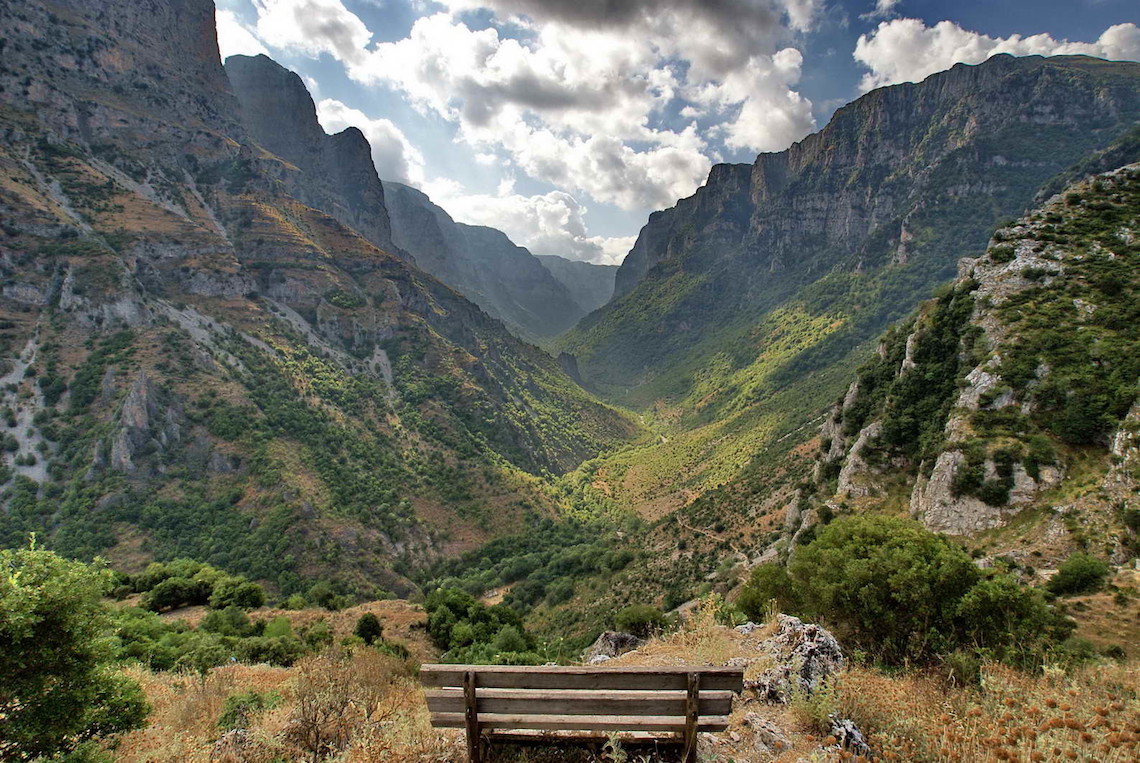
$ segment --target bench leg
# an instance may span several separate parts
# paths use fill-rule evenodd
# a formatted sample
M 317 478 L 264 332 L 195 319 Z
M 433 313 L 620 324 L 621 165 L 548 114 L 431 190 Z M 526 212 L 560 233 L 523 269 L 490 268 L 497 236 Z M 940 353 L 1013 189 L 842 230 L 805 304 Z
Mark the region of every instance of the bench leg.
M 700 673 L 688 673 L 686 705 L 686 720 L 684 742 L 684 754 L 683 759 L 684 763 L 696 763 L 697 747 L 697 734 L 699 710 L 699 693 Z
M 476 698 L 476 684 L 474 671 L 467 671 L 464 675 L 465 723 L 469 763 L 481 763 L 480 737 Z

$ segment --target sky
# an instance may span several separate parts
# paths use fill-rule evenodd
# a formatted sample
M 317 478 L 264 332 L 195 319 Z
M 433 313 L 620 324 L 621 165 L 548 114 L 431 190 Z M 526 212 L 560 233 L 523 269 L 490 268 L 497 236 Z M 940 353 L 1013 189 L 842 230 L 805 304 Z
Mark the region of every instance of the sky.
M 1140 8 L 1135 0 L 216 0 L 221 56 L 264 53 L 303 77 L 318 107 L 320 123 L 331 134 L 355 125 L 369 138 L 380 179 L 403 182 L 421 189 L 459 221 L 496 227 L 533 252 L 609 264 L 622 261 L 650 214 L 694 193 L 716 162 L 753 162 L 758 153 L 780 151 L 823 126 L 837 108 L 875 87 L 920 80 L 959 62 L 980 63 L 993 54 L 1085 54 L 1117 60 L 1140 60 Z

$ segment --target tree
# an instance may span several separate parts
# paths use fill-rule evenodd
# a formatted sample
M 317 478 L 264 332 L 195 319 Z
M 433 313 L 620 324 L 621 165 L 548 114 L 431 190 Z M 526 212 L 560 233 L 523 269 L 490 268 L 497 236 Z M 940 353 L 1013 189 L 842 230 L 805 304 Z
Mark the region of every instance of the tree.
M 770 600 L 775 600 L 780 610 L 787 613 L 797 612 L 800 608 L 800 601 L 793 582 L 789 576 L 785 567 L 778 564 L 762 564 L 754 569 L 748 581 L 744 586 L 736 602 L 743 613 L 751 620 L 755 622 L 761 621 L 766 615 Z
M 375 614 L 368 612 L 361 615 L 356 624 L 354 630 L 354 634 L 362 640 L 365 644 L 370 646 L 378 640 L 382 639 L 383 631 L 381 624 Z
M 789 563 L 788 572 L 803 600 L 804 615 L 830 621 L 849 641 L 886 662 L 897 663 L 909 658 L 923 659 L 946 650 L 954 641 L 958 603 L 982 576 L 968 555 L 950 540 L 927 530 L 915 521 L 885 517 L 859 516 L 839 518 L 824 528 L 813 542 L 800 548 Z
M 222 579 L 214 585 L 213 591 L 209 598 L 209 607 L 216 609 L 224 609 L 231 606 L 235 606 L 244 609 L 254 609 L 264 605 L 266 596 L 261 586 L 239 577 Z
M 997 574 L 979 582 L 964 595 L 958 606 L 958 615 L 962 624 L 964 641 L 978 651 L 1024 669 L 1038 668 L 1049 645 L 1062 642 L 1072 633 L 1076 623 L 1049 607 L 1039 590 L 1022 586 L 1008 574 Z
M 1073 554 L 1060 565 L 1057 572 L 1047 583 L 1048 589 L 1057 595 L 1086 593 L 1098 590 L 1104 583 L 1110 571 L 1109 565 L 1104 561 L 1086 554 L 1078 552 Z
M 113 581 L 109 571 L 67 560 L 33 546 L 23 550 L 0 550 L 0 759 L 22 761 L 72 752 L 95 739 L 143 726 L 149 710 L 140 686 L 112 669 L 113 645 L 109 635 L 111 621 L 101 599 Z

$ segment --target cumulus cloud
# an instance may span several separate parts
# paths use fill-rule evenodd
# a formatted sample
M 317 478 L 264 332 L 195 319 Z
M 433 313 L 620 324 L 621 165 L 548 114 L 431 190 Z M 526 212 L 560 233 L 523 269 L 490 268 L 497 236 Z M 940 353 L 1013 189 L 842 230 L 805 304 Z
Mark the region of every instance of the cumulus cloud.
M 694 121 L 703 119 L 725 125 L 719 132 L 730 149 L 781 150 L 814 128 L 810 103 L 794 91 L 803 61 L 797 50 L 776 44 L 794 29 L 807 29 L 818 11 L 820 0 L 585 0 L 574 4 L 547 0 L 442 0 L 447 10 L 418 18 L 405 39 L 372 44 L 369 29 L 338 0 L 254 0 L 259 14 L 258 33 L 268 44 L 316 56 L 327 52 L 341 61 L 353 81 L 397 88 L 422 113 L 443 118 L 458 126 L 458 137 L 486 158 L 494 154 L 533 178 L 627 209 L 659 208 L 693 192 L 720 155 L 699 136 Z M 489 7 L 501 21 L 514 20 L 510 35 L 494 25 L 475 29 L 464 22 L 463 11 Z M 664 126 L 664 113 L 679 100 L 689 124 Z
M 864 90 L 905 81 L 920 81 L 931 74 L 947 69 L 957 63 L 977 64 L 996 54 L 1006 53 L 1018 56 L 1031 55 L 1063 55 L 1082 54 L 1114 60 L 1140 60 L 1140 27 L 1132 23 L 1119 24 L 1108 28 L 1095 42 L 1072 42 L 1041 34 L 1025 37 L 1016 34 L 1006 38 L 997 38 L 964 29 L 955 23 L 945 20 L 929 28 L 921 20 L 905 18 L 882 22 L 872 34 L 860 36 L 854 54 L 855 59 L 870 69 L 860 83 Z
M 664 43 L 683 52 L 682 56 L 695 64 L 721 74 L 735 70 L 753 54 L 771 52 L 774 39 L 786 36 L 785 24 L 797 30 L 805 30 L 811 27 L 821 4 L 820 0 L 625 0 L 618 2 L 605 0 L 440 0 L 452 10 L 490 8 L 509 18 L 528 17 L 544 25 L 550 23 L 582 29 L 627 35 L 631 30 L 659 45 Z
M 352 60 L 361 56 L 373 37 L 364 22 L 346 8 L 340 0 L 252 0 L 258 14 L 257 35 L 272 47 L 296 49 L 312 56 L 328 53 L 341 60 Z
M 560 191 L 530 196 L 515 194 L 500 195 L 470 194 L 452 180 L 424 183 L 423 190 L 459 222 L 493 227 L 503 231 L 516 243 L 527 248 L 534 254 L 554 254 L 569 258 L 604 264 L 619 264 L 633 245 L 636 237 L 601 237 L 588 235 L 585 217 L 587 210 L 573 195 Z
M 400 129 L 389 120 L 384 118 L 372 119 L 362 112 L 334 99 L 323 99 L 317 105 L 317 116 L 324 130 L 332 135 L 349 127 L 355 127 L 361 130 L 370 143 L 372 156 L 378 174 L 382 180 L 394 180 L 403 183 L 417 185 L 424 181 L 424 160 L 420 151 L 411 143 Z
M 244 55 L 255 56 L 259 54 L 268 54 L 267 50 L 251 31 L 240 22 L 232 11 L 226 10 L 218 10 L 216 14 L 217 37 L 222 61 L 232 55 Z

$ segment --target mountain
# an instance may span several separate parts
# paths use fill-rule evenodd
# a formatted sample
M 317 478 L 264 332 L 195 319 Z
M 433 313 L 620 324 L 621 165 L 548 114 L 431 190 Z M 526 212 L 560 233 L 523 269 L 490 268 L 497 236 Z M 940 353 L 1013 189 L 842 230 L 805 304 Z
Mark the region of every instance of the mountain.
M 822 429 L 815 504 L 859 510 L 868 505 L 906 510 L 934 530 L 955 535 L 988 534 L 990 542 L 1028 562 L 1028 552 L 1053 561 L 1078 548 L 1096 548 L 1124 561 L 1134 550 L 1138 484 L 1136 427 L 1140 414 L 1140 311 L 1133 296 L 1140 285 L 1140 164 L 1133 164 L 1074 185 L 1029 214 L 996 232 L 984 256 L 959 262 L 959 277 L 909 320 L 891 329 L 828 417 Z M 819 508 L 811 508 L 805 524 L 814 522 Z
M 569 290 L 573 298 L 583 311 L 583 315 L 598 309 L 605 305 L 613 296 L 618 266 L 597 264 L 578 260 L 572 260 L 555 255 L 536 255 L 541 263 L 550 271 L 553 276 Z
M 383 187 L 374 167 L 368 142 L 359 129 L 351 127 L 331 136 L 326 134 L 318 122 L 315 105 L 301 78 L 264 55 L 252 56 L 235 55 L 228 58 L 224 64 L 225 73 L 238 102 L 240 117 L 248 137 L 263 149 L 297 167 L 301 173 L 286 173 L 285 178 L 301 178 L 300 182 L 290 183 L 290 192 L 303 202 L 328 214 L 379 247 L 396 253 Z
M 492 228 L 457 223 L 422 192 L 399 183 L 384 181 L 394 242 L 413 256 L 418 266 L 458 291 L 490 314 L 502 320 L 516 335 L 531 341 L 549 340 L 573 326 L 586 312 L 574 299 L 568 289 L 557 279 L 526 249 L 515 245 L 503 232 Z
M 683 506 L 709 487 L 730 482 L 753 460 L 773 462 L 812 435 L 813 422 L 842 391 L 866 349 L 889 323 L 902 318 L 939 285 L 954 277 L 957 259 L 982 252 L 992 229 L 1032 206 L 1039 191 L 1061 173 L 1126 136 L 1140 117 L 1140 65 L 1078 57 L 995 57 L 978 66 L 959 65 L 922 82 L 876 89 L 837 111 L 827 127 L 783 152 L 759 156 L 753 165 L 716 165 L 702 188 L 670 209 L 654 213 L 618 273 L 614 301 L 584 319 L 561 341 L 561 349 L 575 357 L 583 383 L 609 400 L 646 413 L 665 436 L 658 444 L 592 464 L 592 474 L 615 498 L 653 516 Z
M 558 507 L 540 476 L 566 470 L 637 433 L 635 424 L 589 397 L 545 352 L 519 341 L 475 305 L 413 265 L 389 244 L 387 212 L 366 141 L 356 130 L 325 137 L 307 96 L 285 87 L 251 109 L 249 71 L 236 75 L 238 98 L 220 62 L 211 0 L 177 0 L 140 11 L 131 0 L 5 3 L 0 19 L 8 30 L 0 76 L 0 351 L 3 355 L 3 521 L 0 544 L 21 545 L 32 530 L 56 549 L 82 558 L 101 553 L 128 570 L 156 558 L 191 557 L 293 590 L 319 576 L 356 592 L 411 590 L 407 575 L 428 562 L 551 515 Z M 266 119 L 282 129 L 258 141 Z M 267 61 L 254 61 L 255 72 L 280 72 Z
M 1140 317 L 1135 298 L 1140 280 L 1140 162 L 1078 181 L 1028 213 L 996 230 L 986 249 L 959 261 L 956 276 L 913 312 L 856 353 L 856 362 L 839 380 L 832 397 L 824 414 L 757 448 L 722 483 L 674 504 L 662 496 L 638 506 L 647 523 L 630 537 L 630 562 L 620 570 L 589 573 L 576 581 L 573 597 L 534 595 L 532 582 L 514 587 L 507 601 L 536 602 L 527 623 L 552 637 L 589 636 L 605 625 L 610 613 L 637 602 L 655 602 L 669 609 L 709 592 L 730 595 L 758 564 L 785 562 L 835 517 L 865 513 L 915 517 L 933 531 L 952 535 L 985 567 L 1007 568 L 1026 583 L 1041 584 L 1074 552 L 1082 551 L 1127 566 L 1140 547 Z M 621 500 L 681 463 L 671 443 L 605 456 L 574 473 L 597 499 Z M 537 576 L 550 592 L 565 584 L 542 568 Z M 512 570 L 517 562 L 508 557 L 496 560 L 499 569 Z M 450 571 L 465 580 L 477 579 L 471 571 Z M 741 421 L 770 422 L 762 415 Z

